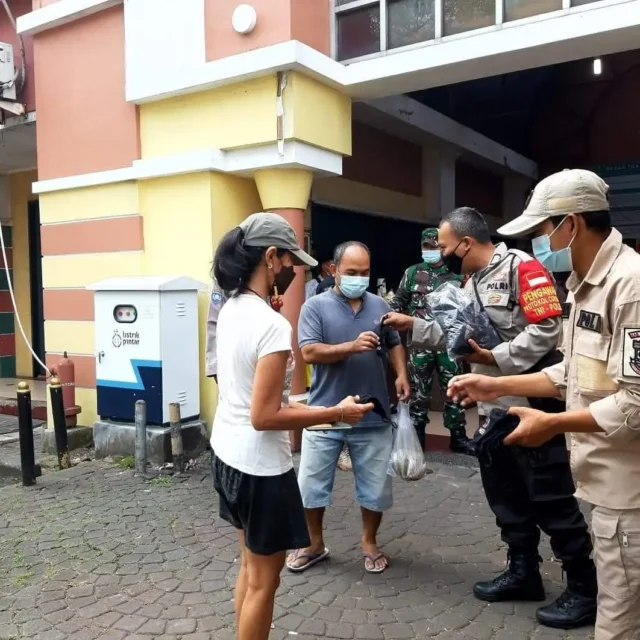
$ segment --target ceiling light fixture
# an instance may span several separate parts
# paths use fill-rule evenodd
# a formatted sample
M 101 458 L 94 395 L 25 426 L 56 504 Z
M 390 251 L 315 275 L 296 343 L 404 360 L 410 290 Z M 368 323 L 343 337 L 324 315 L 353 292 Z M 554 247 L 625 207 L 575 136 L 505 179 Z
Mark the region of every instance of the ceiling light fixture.
M 593 71 L 594 75 L 601 75 L 602 71 L 602 62 L 601 58 L 595 58 L 593 61 Z

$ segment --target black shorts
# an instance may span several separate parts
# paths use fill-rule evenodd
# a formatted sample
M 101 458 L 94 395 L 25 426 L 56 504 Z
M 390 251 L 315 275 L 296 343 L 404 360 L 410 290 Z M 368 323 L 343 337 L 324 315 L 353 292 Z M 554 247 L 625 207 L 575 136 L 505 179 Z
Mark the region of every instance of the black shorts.
M 215 456 L 212 451 L 211 463 L 214 488 L 219 496 L 219 516 L 239 530 L 244 531 L 246 547 L 253 553 L 260 555 L 270 555 L 284 551 L 308 547 L 310 542 L 303 506 L 295 472 L 293 469 L 284 474 L 275 476 L 256 476 L 243 473 L 227 465 Z

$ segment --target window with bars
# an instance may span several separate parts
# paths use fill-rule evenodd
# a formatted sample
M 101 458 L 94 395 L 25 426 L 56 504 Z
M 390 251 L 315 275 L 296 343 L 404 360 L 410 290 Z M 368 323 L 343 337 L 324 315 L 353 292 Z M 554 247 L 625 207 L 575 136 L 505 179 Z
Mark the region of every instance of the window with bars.
M 335 0 L 335 53 L 338 60 L 348 60 L 410 45 L 415 45 L 432 40 L 499 24 L 531 17 L 558 10 L 590 4 L 602 0 Z

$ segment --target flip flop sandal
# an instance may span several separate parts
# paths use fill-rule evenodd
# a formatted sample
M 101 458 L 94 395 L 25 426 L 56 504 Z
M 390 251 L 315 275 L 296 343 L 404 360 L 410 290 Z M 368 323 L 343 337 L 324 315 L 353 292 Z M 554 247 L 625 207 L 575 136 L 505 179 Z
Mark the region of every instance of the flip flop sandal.
M 375 563 L 380 559 L 385 557 L 384 553 L 380 553 L 376 555 L 368 553 L 364 553 L 365 565 L 365 572 L 372 574 L 380 574 L 384 572 L 388 566 L 380 568 L 375 568 Z M 368 560 L 374 565 L 370 570 L 367 566 L 367 560 Z
M 323 552 L 319 553 L 304 552 L 302 549 L 295 550 L 293 559 L 286 564 L 288 571 L 295 573 L 301 573 L 329 557 L 329 549 L 325 548 Z M 298 559 L 309 559 L 304 565 L 297 566 L 294 564 Z

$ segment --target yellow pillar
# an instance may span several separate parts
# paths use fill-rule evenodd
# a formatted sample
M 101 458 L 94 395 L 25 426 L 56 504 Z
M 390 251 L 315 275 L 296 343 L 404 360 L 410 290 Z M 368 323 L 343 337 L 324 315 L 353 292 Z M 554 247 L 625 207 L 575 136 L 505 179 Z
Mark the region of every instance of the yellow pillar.
M 306 210 L 309 201 L 313 177 L 312 171 L 302 169 L 263 169 L 255 172 L 254 178 L 259 192 L 263 207 L 267 210 L 282 208 Z

